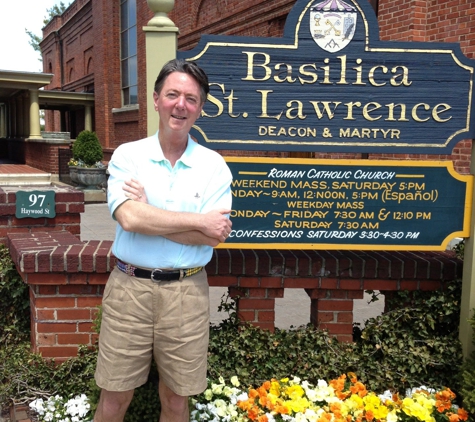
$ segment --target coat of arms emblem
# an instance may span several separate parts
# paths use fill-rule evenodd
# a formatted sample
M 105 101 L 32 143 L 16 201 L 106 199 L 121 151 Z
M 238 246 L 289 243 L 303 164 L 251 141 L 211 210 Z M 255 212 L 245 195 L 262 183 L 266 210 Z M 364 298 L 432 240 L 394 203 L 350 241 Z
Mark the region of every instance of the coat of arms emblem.
M 354 36 L 357 19 L 357 11 L 353 6 L 342 0 L 323 0 L 311 6 L 310 13 L 310 28 L 311 34 L 315 42 L 324 50 L 332 53 L 339 51 L 348 45 Z

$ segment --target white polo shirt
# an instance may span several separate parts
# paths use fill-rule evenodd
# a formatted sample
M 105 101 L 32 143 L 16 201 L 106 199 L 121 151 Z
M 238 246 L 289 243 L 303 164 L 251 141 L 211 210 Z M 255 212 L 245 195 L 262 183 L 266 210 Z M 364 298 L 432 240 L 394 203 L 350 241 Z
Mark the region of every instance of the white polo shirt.
M 148 138 L 123 144 L 116 149 L 109 163 L 108 204 L 112 216 L 119 205 L 128 200 L 123 189 L 124 183 L 132 178 L 138 180 L 144 187 L 149 204 L 165 210 L 199 213 L 204 213 L 218 209 L 231 209 L 232 198 L 231 187 L 232 175 L 225 161 L 219 154 L 196 143 L 189 137 L 186 150 L 173 168 L 164 156 L 159 142 L 158 133 Z M 115 256 L 126 263 L 145 268 L 190 268 L 207 265 L 212 256 L 212 247 L 204 245 L 185 245 L 177 243 L 160 236 L 152 236 L 125 231 L 117 224 L 115 239 L 112 250 Z

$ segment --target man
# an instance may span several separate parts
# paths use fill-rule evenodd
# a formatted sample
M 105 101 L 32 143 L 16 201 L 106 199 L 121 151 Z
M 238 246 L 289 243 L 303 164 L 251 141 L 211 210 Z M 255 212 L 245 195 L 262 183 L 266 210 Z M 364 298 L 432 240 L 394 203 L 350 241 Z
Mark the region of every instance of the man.
M 207 353 L 209 329 L 209 302 L 207 278 L 204 268 L 211 258 L 213 247 L 225 241 L 231 230 L 231 223 L 228 216 L 231 210 L 231 172 L 220 155 L 197 144 L 189 136 L 188 132 L 200 114 L 209 90 L 207 75 L 196 64 L 179 60 L 172 60 L 165 65 L 158 76 L 153 94 L 155 110 L 160 114 L 159 133 L 142 140 L 124 144 L 116 149 L 109 164 L 108 203 L 112 215 L 118 222 L 113 251 L 119 262 L 108 280 L 104 293 L 98 360 L 95 379 L 102 391 L 94 422 L 111 422 L 122 421 L 135 389 L 146 382 L 152 359 L 156 362 L 159 374 L 159 392 L 161 404 L 160 422 L 187 421 L 189 417 L 188 396 L 201 393 L 206 387 Z

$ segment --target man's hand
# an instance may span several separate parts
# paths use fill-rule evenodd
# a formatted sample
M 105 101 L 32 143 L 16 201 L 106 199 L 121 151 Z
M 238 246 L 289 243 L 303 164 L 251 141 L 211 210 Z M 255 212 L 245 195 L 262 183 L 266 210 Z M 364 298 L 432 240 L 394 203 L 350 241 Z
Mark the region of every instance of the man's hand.
M 224 242 L 230 234 L 232 226 L 232 222 L 226 217 L 226 214 L 230 214 L 231 210 L 223 209 L 211 211 L 203 215 L 203 226 L 199 229 L 203 234 L 211 238 L 215 239 L 220 243 Z
M 126 192 L 126 196 L 131 199 L 139 202 L 148 203 L 144 187 L 138 180 L 134 179 L 129 179 L 131 180 L 126 181 L 122 189 Z

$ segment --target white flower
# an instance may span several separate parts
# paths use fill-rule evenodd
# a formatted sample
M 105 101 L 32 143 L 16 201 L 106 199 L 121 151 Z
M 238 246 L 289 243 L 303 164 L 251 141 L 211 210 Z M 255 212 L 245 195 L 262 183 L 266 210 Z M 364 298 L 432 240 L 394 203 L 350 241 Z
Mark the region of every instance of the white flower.
M 415 387 L 411 389 L 406 389 L 406 397 L 412 397 L 413 395 L 421 390 L 423 390 L 431 394 L 437 392 L 433 389 L 425 386 L 421 386 L 417 388 Z
M 40 422 L 90 422 L 90 419 L 85 419 L 90 411 L 90 405 L 86 395 L 82 394 L 66 401 L 62 396 L 58 395 L 50 397 L 45 403 L 43 399 L 38 399 L 30 403 L 30 407 L 38 413 Z
M 30 408 L 40 415 L 43 415 L 45 411 L 44 404 L 44 400 L 41 398 L 39 398 L 30 403 L 29 406 Z
M 230 380 L 231 384 L 235 387 L 239 387 L 240 385 L 240 383 L 237 376 L 232 376 Z
M 275 422 L 275 420 L 274 416 L 270 413 L 266 413 L 266 414 L 268 421 L 269 422 Z
M 392 394 L 390 390 L 385 390 L 383 394 L 379 395 L 378 396 L 383 404 L 384 402 L 385 404 L 386 400 L 392 400 Z
M 247 392 L 243 392 L 237 396 L 237 400 L 240 401 L 245 401 L 249 399 L 248 393 Z
M 318 422 L 316 421 L 320 418 L 319 417 L 315 411 L 311 409 L 307 409 L 304 413 L 304 414 L 306 418 L 309 422 Z
M 313 402 L 328 401 L 329 398 L 331 401 L 334 396 L 334 389 L 328 385 L 325 381 L 319 380 L 316 388 L 314 389 L 310 388 L 310 385 L 306 382 L 302 383 L 302 387 L 303 387 L 309 400 Z

